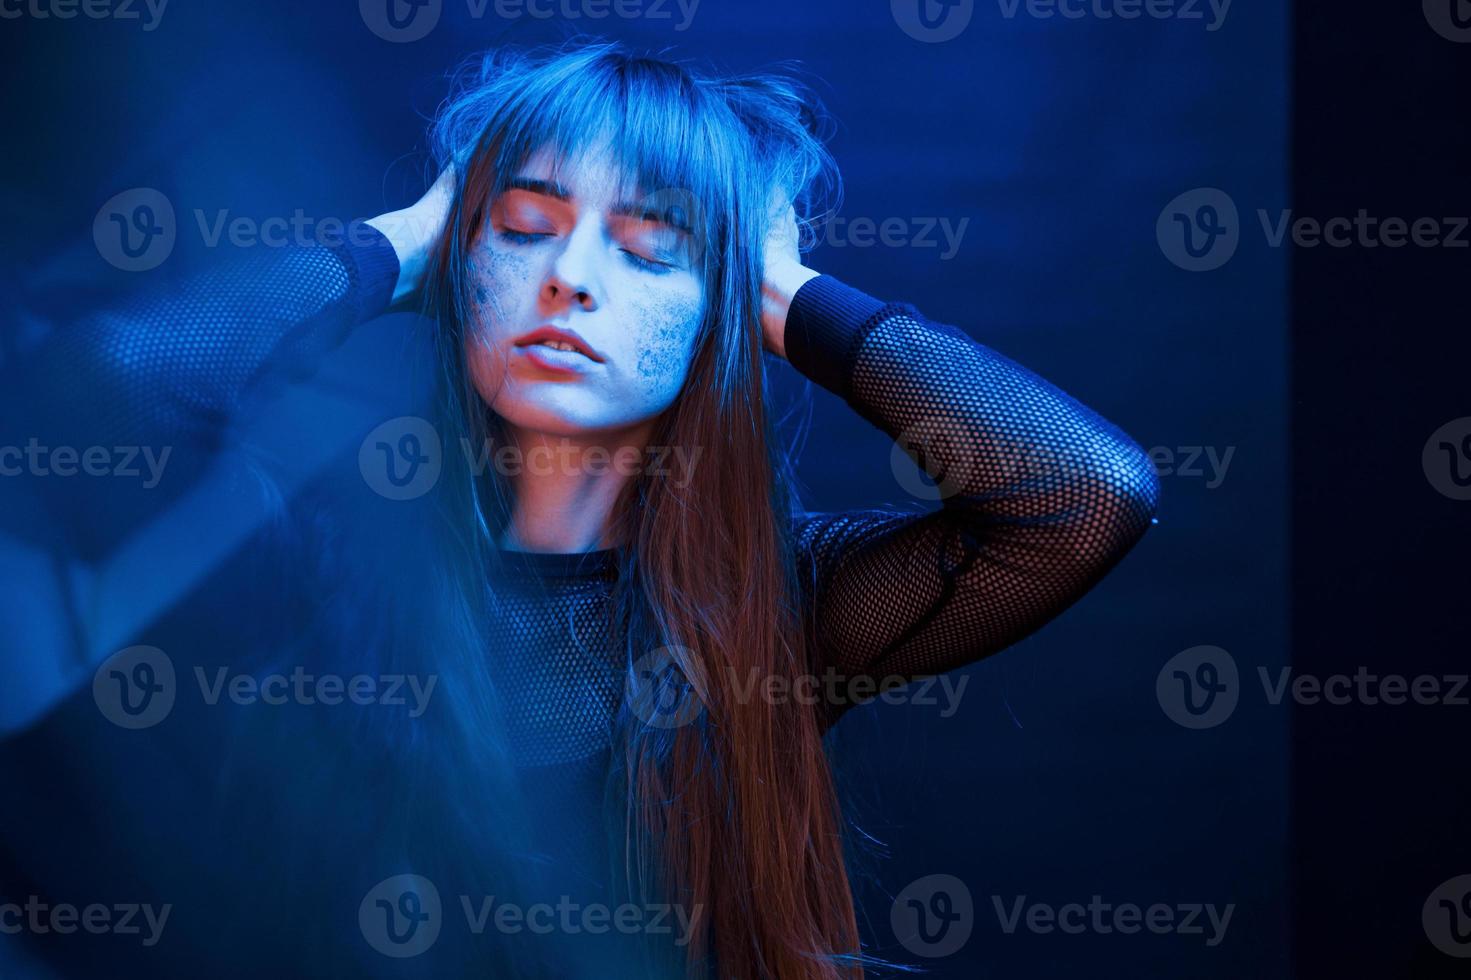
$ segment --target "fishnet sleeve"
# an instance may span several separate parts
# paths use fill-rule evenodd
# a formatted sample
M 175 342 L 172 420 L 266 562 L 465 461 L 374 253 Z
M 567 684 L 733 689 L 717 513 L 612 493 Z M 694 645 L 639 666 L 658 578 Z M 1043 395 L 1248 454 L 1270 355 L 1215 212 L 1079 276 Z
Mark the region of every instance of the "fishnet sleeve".
M 11 480 L 11 491 L 28 486 L 50 520 L 50 535 L 65 533 L 71 550 L 85 558 L 103 552 L 129 529 L 158 512 L 206 467 L 230 437 L 231 424 L 256 396 L 282 382 L 310 377 L 323 356 L 344 339 L 353 325 L 385 309 L 398 273 L 397 259 L 386 239 L 368 225 L 354 225 L 352 234 L 337 244 L 254 249 L 185 282 L 158 285 L 115 306 L 54 327 L 34 351 L 7 366 L 0 389 L 4 446 L 140 447 L 169 452 L 166 481 L 148 492 L 129 492 L 121 480 Z M 38 502 L 14 508 L 8 531 L 46 533 L 26 525 Z
M 874 511 L 800 515 L 795 523 L 798 564 L 820 671 L 885 678 L 936 675 L 997 652 L 1053 619 L 1097 583 L 1141 537 L 1153 520 L 1159 487 L 1156 472 L 1144 451 L 1123 432 L 1042 378 L 946 325 L 933 323 L 907 304 L 884 304 L 823 275 L 805 285 L 794 300 L 786 344 L 793 366 L 845 399 L 854 410 L 893 438 L 931 478 L 923 482 L 915 472 L 911 490 L 939 501 L 938 509 L 924 515 Z

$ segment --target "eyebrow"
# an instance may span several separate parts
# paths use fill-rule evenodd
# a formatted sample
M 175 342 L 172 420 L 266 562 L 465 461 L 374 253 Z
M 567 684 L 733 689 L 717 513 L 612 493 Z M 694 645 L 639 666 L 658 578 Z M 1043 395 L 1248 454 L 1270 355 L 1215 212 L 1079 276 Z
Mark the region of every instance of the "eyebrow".
M 551 197 L 561 201 L 568 201 L 572 198 L 570 192 L 557 183 L 538 179 L 518 177 L 512 177 L 508 183 L 507 190 L 520 190 Z
M 683 233 L 692 234 L 684 208 L 674 204 L 661 212 L 650 208 L 641 202 L 626 201 L 615 204 L 611 210 L 612 215 L 628 217 L 660 223 Z M 569 202 L 573 195 L 564 187 L 556 182 L 533 178 L 513 177 L 508 182 L 506 190 L 518 190 L 549 197 L 564 202 Z

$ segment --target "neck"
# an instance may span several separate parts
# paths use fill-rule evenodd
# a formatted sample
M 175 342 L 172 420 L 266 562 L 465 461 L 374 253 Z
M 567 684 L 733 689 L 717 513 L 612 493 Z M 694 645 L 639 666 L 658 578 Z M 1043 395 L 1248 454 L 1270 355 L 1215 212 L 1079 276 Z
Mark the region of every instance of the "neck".
M 627 482 L 638 474 L 653 424 L 645 423 L 632 429 L 567 436 L 546 434 L 507 427 L 507 436 L 514 449 L 509 477 L 514 502 L 510 521 L 500 540 L 501 547 L 513 551 L 575 553 L 614 547 L 611 527 L 615 503 Z

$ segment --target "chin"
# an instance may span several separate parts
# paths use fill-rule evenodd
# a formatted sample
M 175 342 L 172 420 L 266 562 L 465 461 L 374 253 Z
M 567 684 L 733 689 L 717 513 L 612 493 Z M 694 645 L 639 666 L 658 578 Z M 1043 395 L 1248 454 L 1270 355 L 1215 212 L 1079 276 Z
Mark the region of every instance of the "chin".
M 558 383 L 539 385 L 545 390 L 534 393 L 521 392 L 515 397 L 500 396 L 491 406 L 492 410 L 507 423 L 523 431 L 562 437 L 575 437 L 629 430 L 649 421 L 649 415 L 631 416 L 584 392 L 573 391 L 570 385 Z

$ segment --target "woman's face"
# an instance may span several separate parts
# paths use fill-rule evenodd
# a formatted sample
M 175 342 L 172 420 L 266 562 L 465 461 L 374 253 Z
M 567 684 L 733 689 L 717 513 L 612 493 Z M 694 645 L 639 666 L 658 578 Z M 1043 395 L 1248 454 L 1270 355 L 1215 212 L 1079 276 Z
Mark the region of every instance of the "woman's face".
M 704 286 L 687 233 L 648 216 L 605 149 L 562 167 L 560 184 L 552 183 L 552 157 L 544 150 L 531 158 L 491 207 L 489 220 L 471 250 L 468 272 L 475 315 L 466 336 L 467 360 L 477 392 L 496 413 L 518 429 L 562 436 L 633 429 L 670 406 L 683 383 L 704 309 Z M 553 346 L 536 342 L 540 329 L 550 327 Z M 587 353 L 559 349 L 565 337 Z

